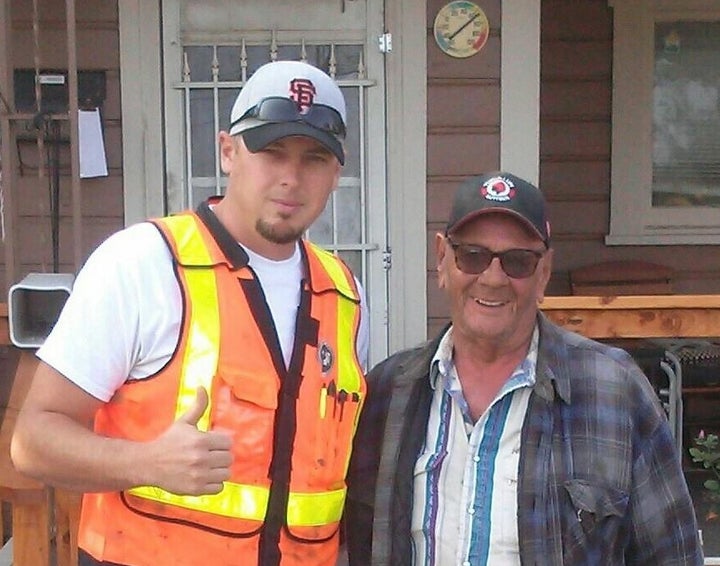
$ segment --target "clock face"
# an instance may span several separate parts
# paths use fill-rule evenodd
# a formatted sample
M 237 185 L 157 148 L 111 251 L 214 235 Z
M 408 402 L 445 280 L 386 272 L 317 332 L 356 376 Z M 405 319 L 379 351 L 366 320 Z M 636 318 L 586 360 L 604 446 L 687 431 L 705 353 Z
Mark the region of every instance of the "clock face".
M 485 45 L 489 34 L 489 25 L 486 15 L 480 7 L 473 2 L 465 0 L 453 0 L 439 10 L 434 22 L 434 37 L 441 50 L 452 57 L 465 58 L 475 54 Z

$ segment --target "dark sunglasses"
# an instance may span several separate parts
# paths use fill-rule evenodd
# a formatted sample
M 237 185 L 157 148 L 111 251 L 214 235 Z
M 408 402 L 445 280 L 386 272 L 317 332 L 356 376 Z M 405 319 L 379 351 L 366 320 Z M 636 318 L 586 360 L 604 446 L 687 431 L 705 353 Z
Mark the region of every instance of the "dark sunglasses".
M 334 108 L 320 104 L 314 104 L 308 107 L 306 112 L 301 112 L 299 106 L 291 99 L 280 97 L 270 97 L 262 100 L 256 105 L 247 110 L 240 118 L 232 122 L 230 128 L 248 118 L 253 118 L 263 121 L 276 123 L 281 122 L 304 122 L 318 129 L 332 134 L 343 139 L 347 133 L 342 117 Z
M 477 275 L 483 273 L 490 265 L 495 257 L 499 258 L 502 269 L 509 277 L 517 279 L 530 277 L 535 272 L 540 259 L 545 254 L 536 250 L 524 249 L 512 249 L 501 252 L 495 252 L 483 246 L 459 243 L 452 241 L 448 236 L 447 240 L 454 251 L 456 265 L 459 270 L 467 274 Z

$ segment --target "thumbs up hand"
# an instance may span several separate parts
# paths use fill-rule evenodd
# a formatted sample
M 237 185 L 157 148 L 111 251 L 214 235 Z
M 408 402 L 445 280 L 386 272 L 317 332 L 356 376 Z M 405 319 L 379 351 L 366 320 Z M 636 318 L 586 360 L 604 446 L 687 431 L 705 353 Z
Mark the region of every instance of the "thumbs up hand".
M 200 386 L 192 406 L 161 435 L 151 443 L 148 461 L 148 476 L 155 479 L 150 483 L 173 493 L 184 495 L 193 495 L 214 494 L 222 490 L 223 484 L 230 476 L 232 436 L 229 432 L 219 431 L 202 432 L 197 429 L 197 424 L 208 406 L 209 400 L 207 391 Z

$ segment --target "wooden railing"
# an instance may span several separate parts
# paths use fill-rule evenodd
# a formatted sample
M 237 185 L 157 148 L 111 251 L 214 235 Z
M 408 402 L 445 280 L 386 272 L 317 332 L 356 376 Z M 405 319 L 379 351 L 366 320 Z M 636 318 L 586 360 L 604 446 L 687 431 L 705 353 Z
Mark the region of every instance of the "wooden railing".
M 0 426 L 0 501 L 9 503 L 12 508 L 12 564 L 16 566 L 44 566 L 52 564 L 59 566 L 76 566 L 78 561 L 76 536 L 79 513 L 80 495 L 50 488 L 39 482 L 16 472 L 10 460 L 10 441 L 18 412 L 25 397 L 38 362 L 33 350 L 21 350 L 14 374 L 1 376 L 0 387 L 3 391 L 3 398 L 7 400 L 4 407 L 0 408 L 2 419 Z M 0 303 L 0 345 L 10 345 L 6 303 Z
M 588 296 L 564 296 L 546 297 L 541 306 L 542 311 L 552 320 L 562 326 L 591 338 L 703 338 L 720 336 L 720 295 L 647 295 L 643 296 L 592 297 Z

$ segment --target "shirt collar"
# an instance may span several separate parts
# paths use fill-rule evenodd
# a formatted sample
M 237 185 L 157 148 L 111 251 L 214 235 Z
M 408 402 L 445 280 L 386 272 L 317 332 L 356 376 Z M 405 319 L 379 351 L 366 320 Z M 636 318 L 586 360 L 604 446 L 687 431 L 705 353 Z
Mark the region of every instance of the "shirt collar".
M 452 378 L 456 373 L 452 355 L 453 351 L 453 328 L 451 325 L 442 337 L 430 363 L 429 379 L 431 388 L 436 389 L 439 377 L 446 381 Z M 514 371 L 502 389 L 501 394 L 507 390 L 523 386 L 531 387 L 535 385 L 537 361 L 539 342 L 539 329 L 536 323 L 534 328 L 527 354 L 523 360 Z
M 196 210 L 197 215 L 205 225 L 215 240 L 218 246 L 233 269 L 239 269 L 248 265 L 248 255 L 241 245 L 237 242 L 223 225 L 211 209 L 208 201 L 199 204 Z

